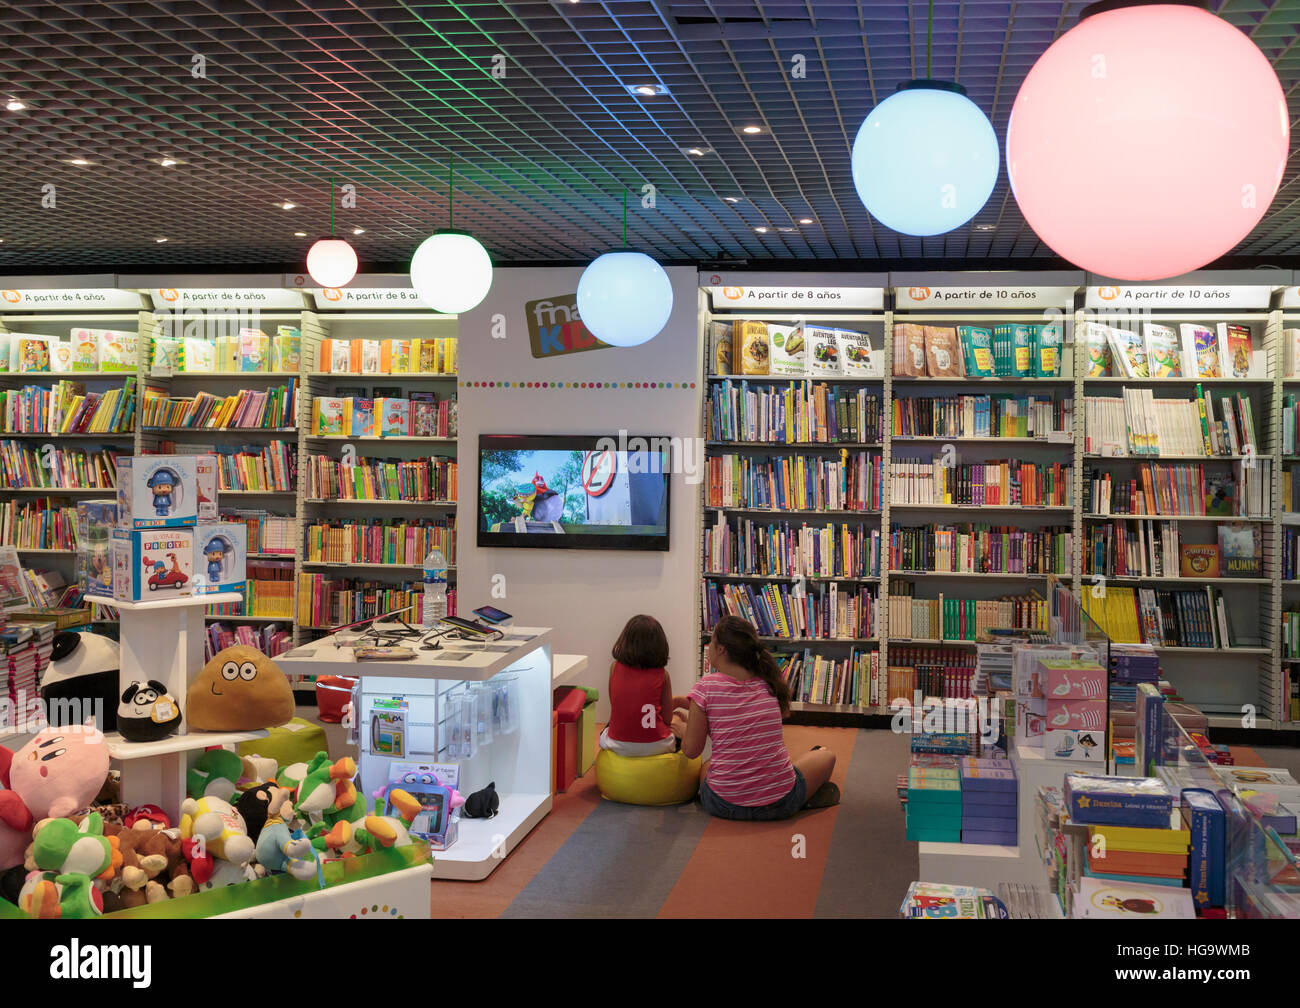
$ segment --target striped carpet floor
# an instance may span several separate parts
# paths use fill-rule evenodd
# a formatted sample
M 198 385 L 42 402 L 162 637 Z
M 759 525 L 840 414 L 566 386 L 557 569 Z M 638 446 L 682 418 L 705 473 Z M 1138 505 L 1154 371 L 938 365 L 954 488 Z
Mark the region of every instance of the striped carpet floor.
M 792 820 L 770 823 L 736 823 L 711 818 L 696 803 L 660 809 L 628 806 L 601 800 L 592 771 L 557 799 L 551 813 L 485 882 L 434 881 L 432 888 L 433 917 L 582 918 L 719 918 L 895 917 L 903 894 L 917 872 L 916 845 L 907 843 L 895 787 L 896 776 L 907 763 L 908 739 L 888 731 L 790 726 L 785 731 L 787 746 L 795 754 L 821 743 L 837 753 L 836 781 L 844 798 L 837 808 L 805 812 Z

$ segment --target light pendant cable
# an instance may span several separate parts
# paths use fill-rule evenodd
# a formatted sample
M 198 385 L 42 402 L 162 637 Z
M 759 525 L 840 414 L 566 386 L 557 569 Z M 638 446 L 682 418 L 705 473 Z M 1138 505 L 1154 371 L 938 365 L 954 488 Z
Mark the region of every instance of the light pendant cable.
M 663 269 L 651 256 L 627 248 L 627 188 L 623 189 L 623 246 L 621 250 L 603 253 L 587 266 L 578 282 L 576 299 L 580 317 L 589 333 L 609 346 L 630 347 L 645 343 L 660 333 L 668 322 L 673 306 L 672 283 Z
M 454 155 L 449 153 L 447 174 L 448 196 L 448 228 L 435 233 L 420 244 L 411 260 L 410 275 L 412 286 L 425 304 L 433 310 L 449 314 L 459 314 L 475 307 L 481 302 L 491 287 L 493 276 L 492 262 L 485 248 L 471 235 L 454 229 Z
M 323 288 L 334 289 L 343 287 L 355 277 L 358 269 L 358 259 L 355 251 L 348 241 L 335 237 L 334 179 L 330 179 L 330 235 L 314 243 L 306 258 L 307 271 L 312 280 Z
M 926 77 L 904 82 L 868 115 L 857 133 L 852 150 L 852 170 L 855 189 L 872 216 L 894 231 L 917 236 L 939 235 L 967 223 L 987 202 L 997 179 L 1000 162 L 999 142 L 985 113 L 968 98 L 961 84 L 933 79 L 933 0 L 929 3 L 926 46 Z

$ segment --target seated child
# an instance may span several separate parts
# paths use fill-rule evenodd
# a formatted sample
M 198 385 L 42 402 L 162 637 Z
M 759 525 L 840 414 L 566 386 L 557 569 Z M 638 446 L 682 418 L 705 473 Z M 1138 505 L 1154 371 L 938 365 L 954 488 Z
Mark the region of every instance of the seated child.
M 611 707 L 610 720 L 599 740 L 600 747 L 625 756 L 646 756 L 672 752 L 680 747 L 680 738 L 685 729 L 685 719 L 674 708 L 687 706 L 674 698 L 665 668 L 669 657 L 668 643 L 662 627 L 655 618 L 645 615 L 638 615 L 629 620 L 612 649 L 613 662 L 610 669 L 609 692 Z M 665 712 L 670 712 L 670 720 L 665 720 Z

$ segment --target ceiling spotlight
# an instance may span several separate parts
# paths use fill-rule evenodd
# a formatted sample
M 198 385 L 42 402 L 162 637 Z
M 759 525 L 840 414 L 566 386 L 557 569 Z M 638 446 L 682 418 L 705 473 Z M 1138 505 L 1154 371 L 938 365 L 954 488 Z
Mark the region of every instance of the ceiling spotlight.
M 760 226 L 755 228 L 756 233 L 765 234 L 770 230 L 766 227 Z
M 68 160 L 68 163 L 78 166 L 89 166 L 92 162 L 83 158 L 73 158 Z
M 741 202 L 741 198 L 732 196 L 724 197 L 724 201 L 734 204 Z
M 155 239 L 155 243 L 164 243 L 168 241 L 168 238 L 164 237 L 159 237 Z
M 811 218 L 800 218 L 798 222 L 803 225 L 809 225 L 814 223 L 814 220 Z
M 990 232 L 996 230 L 996 224 L 979 223 L 974 225 L 974 230 L 982 232 Z
M 282 210 L 289 211 L 296 208 L 296 204 L 286 201 L 280 205 Z
M 17 99 L 10 99 L 6 105 L 7 111 L 15 112 L 24 110 L 26 106 L 23 102 Z
M 306 237 L 308 233 L 299 231 L 293 234 L 297 237 Z
M 708 155 L 714 153 L 713 148 L 703 144 L 694 144 L 696 145 L 683 146 L 679 148 L 682 153 L 694 157 L 703 157 Z
M 668 94 L 667 88 L 660 84 L 630 84 L 626 86 L 630 93 L 639 97 L 654 97 Z
M 786 233 L 794 232 L 796 229 L 792 227 L 780 227 L 777 229 L 781 232 Z
M 358 236 L 365 233 L 365 229 L 357 227 L 359 228 L 353 228 L 352 233 Z
M 170 167 L 182 163 L 176 159 L 166 156 L 164 156 L 158 160 L 158 164 L 163 167 Z
M 742 128 L 742 132 L 749 135 L 755 135 L 763 133 L 762 127 L 755 125 L 748 125 Z

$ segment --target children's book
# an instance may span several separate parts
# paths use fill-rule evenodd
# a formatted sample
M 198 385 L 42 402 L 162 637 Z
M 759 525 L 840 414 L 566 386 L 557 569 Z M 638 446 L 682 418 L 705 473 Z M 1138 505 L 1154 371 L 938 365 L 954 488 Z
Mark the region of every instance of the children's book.
M 1073 916 L 1077 918 L 1136 919 L 1150 918 L 1193 919 L 1195 915 L 1191 890 L 1154 885 L 1111 881 L 1086 876 L 1081 878 L 1079 891 L 1074 900 Z
M 313 424 L 313 433 L 319 435 L 341 435 L 345 433 L 344 422 L 345 400 L 337 398 L 325 397 L 314 397 L 312 410 Z
M 1107 332 L 1114 359 L 1125 378 L 1149 378 L 1149 369 L 1145 343 L 1140 335 L 1129 330 L 1110 327 Z
M 277 332 L 271 343 L 271 353 L 270 370 L 278 372 L 297 372 L 300 366 L 301 344 L 300 330 L 294 326 L 277 326 Z
M 377 432 L 375 428 L 375 403 L 372 399 L 364 398 L 353 398 L 346 401 L 351 404 L 348 410 L 349 429 L 345 432 L 355 436 L 374 436 Z
M 46 337 L 14 334 L 11 343 L 11 370 L 16 372 L 35 373 L 51 372 L 50 339 Z
M 1108 327 L 1094 322 L 1086 322 L 1085 326 L 1084 339 L 1088 356 L 1086 378 L 1109 377 L 1114 374 L 1113 356 L 1109 342 Z M 1017 349 L 1017 360 L 1019 360 L 1019 349 Z
M 1235 493 L 1236 484 L 1232 476 L 1223 474 L 1205 476 L 1205 515 L 1230 517 L 1236 514 Z
M 411 409 L 411 419 L 412 435 L 419 437 L 432 437 L 437 435 L 437 407 L 435 403 L 424 401 L 415 401 L 412 396 Z
M 1059 377 L 1061 364 L 1062 331 L 1059 325 L 1048 324 L 1032 327 L 1031 331 L 1034 356 L 1035 377 L 1046 378 Z
M 239 336 L 239 363 L 238 370 L 242 372 L 258 372 L 268 370 L 269 356 L 269 338 L 261 330 L 251 329 L 241 329 Z
M 403 398 L 384 398 L 375 400 L 374 405 L 376 422 L 378 426 L 378 434 L 383 437 L 410 436 L 409 418 L 410 414 L 409 401 Z
M 1215 332 L 1207 327 L 1193 324 L 1183 323 L 1180 328 L 1185 359 L 1192 370 L 1186 377 L 1201 379 L 1221 377 L 1223 373 L 1221 369 L 1218 342 Z
M 98 332 L 94 330 L 73 328 L 71 332 L 70 339 L 73 349 L 73 361 L 71 371 L 94 371 L 99 369 L 99 345 Z
M 62 340 L 56 339 L 51 341 L 51 367 L 54 372 L 68 372 L 72 371 L 73 355 L 73 348 L 70 340 Z
M 378 340 L 359 340 L 359 360 L 360 366 L 356 369 L 365 374 L 375 374 L 380 372 L 380 352 Z
M 992 351 L 992 331 L 986 328 L 973 326 L 958 326 L 957 330 L 962 350 L 966 376 L 971 377 L 991 377 L 995 374 Z
M 1221 373 L 1225 377 L 1244 378 L 1249 377 L 1252 357 L 1251 332 L 1247 326 L 1219 323 L 1217 329 Z
M 958 341 L 955 330 L 950 327 L 924 326 L 924 337 L 929 377 L 962 377 L 962 362 L 958 352 Z
M 130 353 L 130 343 L 134 338 L 127 333 L 104 330 L 98 331 L 100 370 L 107 371 L 134 371 L 136 366 L 134 355 Z
M 201 337 L 183 337 L 182 342 L 182 370 L 187 373 L 209 373 L 215 371 L 216 359 L 216 348 L 213 342 Z
M 1297 377 L 1300 373 L 1300 329 L 1292 328 L 1283 331 L 1284 360 L 1284 377 L 1289 378 Z
M 1179 572 L 1181 577 L 1200 580 L 1220 577 L 1219 550 L 1216 544 L 1180 544 L 1180 563 Z
M 1256 523 L 1246 524 L 1219 524 L 1218 531 L 1221 570 L 1224 577 L 1261 578 L 1260 526 Z
M 1182 377 L 1182 352 L 1180 336 L 1170 327 L 1153 323 L 1143 323 L 1149 372 L 1152 378 L 1175 378 Z

